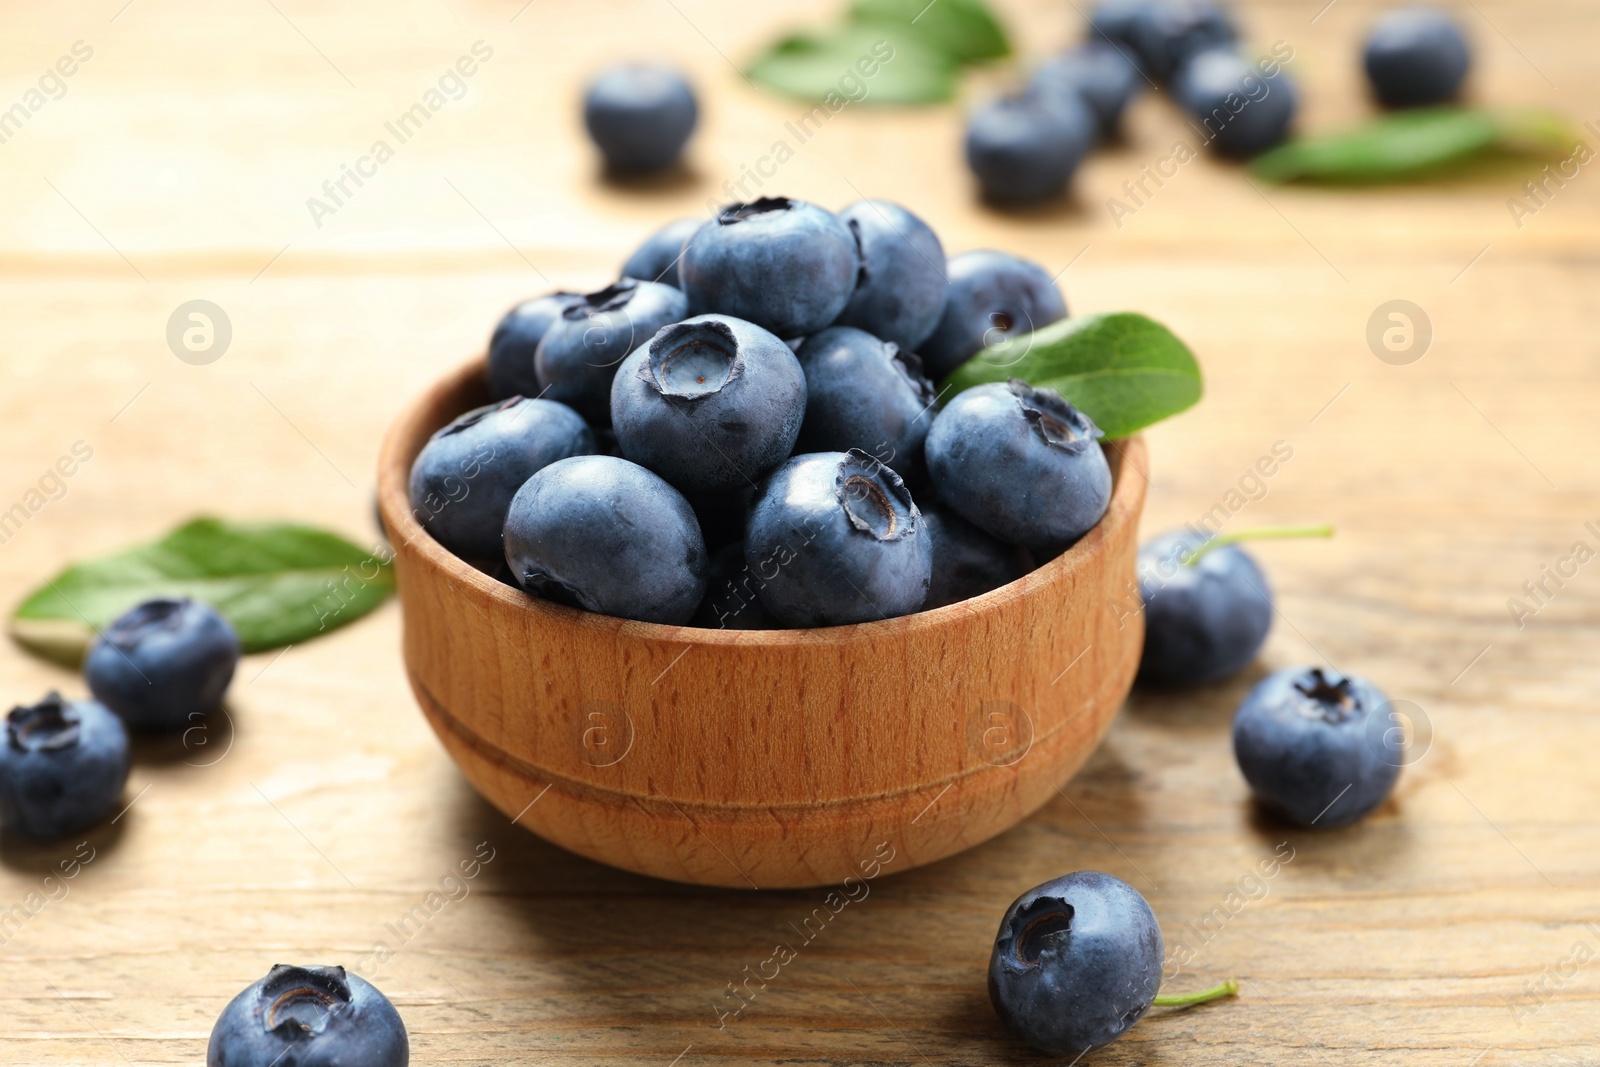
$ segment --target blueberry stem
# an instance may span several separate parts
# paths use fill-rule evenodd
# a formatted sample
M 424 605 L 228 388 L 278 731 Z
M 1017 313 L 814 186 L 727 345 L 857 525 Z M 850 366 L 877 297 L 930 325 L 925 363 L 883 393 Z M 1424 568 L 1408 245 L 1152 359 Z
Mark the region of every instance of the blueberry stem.
M 1152 1006 L 1163 1007 L 1184 1007 L 1236 995 L 1238 991 L 1238 981 L 1230 978 L 1210 988 L 1191 993 L 1159 995 L 1154 998 Z
M 1254 540 L 1315 538 L 1331 538 L 1335 532 L 1332 524 L 1262 526 L 1215 536 L 1207 540 L 1184 560 L 1184 564 L 1192 566 L 1210 551 L 1223 546 L 1240 542 Z

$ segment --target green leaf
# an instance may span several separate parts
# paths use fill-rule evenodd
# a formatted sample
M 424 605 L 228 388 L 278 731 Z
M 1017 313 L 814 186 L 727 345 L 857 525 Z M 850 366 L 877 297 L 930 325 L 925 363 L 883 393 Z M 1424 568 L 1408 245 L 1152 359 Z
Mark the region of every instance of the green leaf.
M 909 28 L 892 26 L 847 25 L 822 33 L 799 33 L 783 38 L 753 62 L 745 71 L 752 80 L 785 95 L 826 104 L 829 113 L 804 117 L 799 124 L 807 138 L 816 131 L 814 127 L 849 104 L 888 105 L 937 103 L 954 97 L 957 66 L 951 58 L 927 44 Z
M 1375 183 L 1416 179 L 1497 151 L 1541 155 L 1567 153 L 1578 147 L 1577 133 L 1565 118 L 1544 110 L 1486 110 L 1446 107 L 1394 113 L 1343 132 L 1289 143 L 1258 157 L 1249 168 L 1258 178 L 1276 183 L 1300 180 L 1336 183 Z
M 904 26 L 912 29 L 934 47 L 961 63 L 971 63 L 1008 56 L 1011 49 L 1006 33 L 996 17 L 983 0 L 854 0 L 850 14 L 857 22 Z
M 1035 386 L 1053 388 L 1087 414 L 1110 438 L 1121 438 L 1193 406 L 1202 395 L 1202 374 L 1189 348 L 1163 325 L 1136 313 L 1111 313 L 1062 320 L 1028 334 L 1008 339 L 984 350 L 956 369 L 944 382 L 947 397 L 978 384 L 1020 378 Z
M 29 595 L 11 618 L 10 633 L 20 644 L 46 657 L 76 663 L 98 631 L 139 602 L 158 596 L 186 596 L 211 604 L 234 625 L 245 652 L 257 652 L 303 641 L 353 621 L 380 605 L 395 589 L 387 546 L 369 552 L 329 532 L 292 524 L 238 524 L 204 517 L 185 524 L 158 541 L 67 568 Z

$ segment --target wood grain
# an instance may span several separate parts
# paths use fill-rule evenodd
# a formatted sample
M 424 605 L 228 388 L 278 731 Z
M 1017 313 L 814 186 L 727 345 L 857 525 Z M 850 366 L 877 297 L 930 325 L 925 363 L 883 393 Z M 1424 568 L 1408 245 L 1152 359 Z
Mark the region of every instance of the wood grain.
M 605 868 L 541 841 L 476 797 L 417 711 L 405 677 L 397 606 L 323 639 L 244 662 L 216 748 L 142 746 L 122 820 L 88 839 L 96 857 L 18 930 L 3 921 L 73 850 L 0 842 L 0 1064 L 195 1064 L 227 999 L 278 961 L 345 961 L 396 999 L 420 1064 L 1040 1064 L 1001 1032 L 984 998 L 983 967 L 1001 912 L 1020 891 L 1071 868 L 1111 871 L 1146 893 L 1171 942 L 1194 950 L 1171 989 L 1241 977 L 1238 1001 L 1151 1017 L 1084 1065 L 1281 1064 L 1562 1067 L 1600 1063 L 1600 963 L 1568 964 L 1600 915 L 1599 563 L 1583 564 L 1519 630 L 1506 605 L 1600 520 L 1600 176 L 1588 168 L 1518 229 L 1506 204 L 1539 169 L 1524 162 L 1439 183 L 1365 191 L 1251 188 L 1234 167 L 1197 159 L 1118 229 L 1104 205 L 1187 129 L 1159 97 L 1136 106 L 1126 143 L 1094 155 L 1071 202 L 1035 214 L 995 214 L 974 203 L 958 160 L 960 109 L 840 113 L 767 186 L 836 207 L 866 195 L 899 198 L 935 224 L 950 249 L 1011 248 L 1049 266 L 1077 312 L 1141 309 L 1192 344 L 1207 372 L 1207 400 L 1153 432 L 1145 536 L 1208 513 L 1280 439 L 1295 453 L 1227 522 L 1334 521 L 1334 541 L 1262 547 L 1281 612 L 1259 668 L 1231 683 L 1180 697 L 1135 693 L 1083 770 L 1033 817 L 962 855 L 877 879 L 809 941 L 797 932 L 824 892 L 697 889 Z M 599 287 L 635 242 L 665 218 L 692 213 L 770 148 L 800 108 L 747 87 L 729 67 L 781 30 L 826 20 L 815 4 L 615 0 L 579 5 L 474 2 L 190 5 L 169 0 L 8 7 L 0 103 L 10 105 L 80 38 L 96 55 L 0 149 L 0 374 L 0 507 L 10 507 L 80 438 L 95 456 L 0 549 L 0 591 L 13 601 L 63 564 L 152 537 L 195 513 L 306 520 L 375 541 L 371 500 L 380 440 L 399 412 L 473 350 L 511 301 L 553 287 Z M 1260 819 L 1227 749 L 1227 718 L 1258 673 L 1303 661 L 1357 669 L 1426 710 L 1434 738 L 1387 808 L 1347 832 L 1308 835 Z M 692 69 L 708 105 L 689 172 L 654 187 L 599 182 L 572 105 L 588 70 L 646 47 Z M 1589 0 L 1478 0 L 1459 8 L 1479 48 L 1475 96 L 1600 118 L 1599 12 Z M 1312 128 L 1365 115 L 1353 51 L 1377 1 L 1243 0 L 1251 41 L 1291 41 Z M 479 38 L 496 49 L 468 89 L 318 229 L 305 202 Z M 163 338 L 173 308 L 196 297 L 220 303 L 236 327 L 232 348 L 210 367 L 179 363 Z M 1364 340 L 1372 311 L 1395 297 L 1421 304 L 1436 327 L 1432 351 L 1410 367 L 1380 363 Z M 1072 5 L 1026 0 L 1001 6 L 1034 56 L 1077 34 Z M 82 682 L 4 646 L 0 682 L 15 701 Z M 730 993 L 784 941 L 800 951 L 732 1017 Z M 1284 841 L 1295 855 L 1271 880 L 1243 882 Z M 494 853 L 472 881 L 447 880 L 483 841 Z M 974 100 L 1004 73 L 971 82 Z

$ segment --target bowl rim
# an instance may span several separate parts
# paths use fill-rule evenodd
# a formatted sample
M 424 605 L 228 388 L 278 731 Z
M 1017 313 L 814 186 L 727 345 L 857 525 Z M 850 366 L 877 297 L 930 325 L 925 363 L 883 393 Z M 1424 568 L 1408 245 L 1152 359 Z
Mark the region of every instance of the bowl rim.
M 437 380 L 401 411 L 384 436 L 378 460 L 378 507 L 391 544 L 400 541 L 447 580 L 510 608 L 529 612 L 551 624 L 582 627 L 640 640 L 692 645 L 786 647 L 853 644 L 873 641 L 892 633 L 913 634 L 940 630 L 958 618 L 993 615 L 1061 580 L 1061 572 L 1085 567 L 1100 554 L 1115 527 L 1138 520 L 1148 480 L 1147 449 L 1142 435 L 1101 442 L 1113 471 L 1112 497 L 1100 522 L 1065 552 L 1010 583 L 970 599 L 934 609 L 868 622 L 816 628 L 757 630 L 718 629 L 637 621 L 591 612 L 529 596 L 449 552 L 420 525 L 411 509 L 408 484 L 411 466 L 422 445 L 443 423 L 431 427 L 428 412 L 453 406 L 453 398 L 485 381 L 487 358 L 479 355 Z M 418 441 L 415 453 L 408 445 Z

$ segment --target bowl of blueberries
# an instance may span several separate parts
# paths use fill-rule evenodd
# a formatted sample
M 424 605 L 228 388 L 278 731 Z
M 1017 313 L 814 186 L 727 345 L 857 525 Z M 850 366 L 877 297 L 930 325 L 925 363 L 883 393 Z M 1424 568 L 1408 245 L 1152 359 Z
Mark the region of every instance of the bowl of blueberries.
M 391 429 L 380 460 L 380 510 L 396 554 L 408 676 L 423 711 L 473 786 L 523 826 L 573 851 L 623 868 L 694 883 L 763 888 L 837 883 L 890 839 L 905 868 L 941 858 L 998 834 L 1040 806 L 1089 756 L 1132 684 L 1144 635 L 1137 613 L 1111 609 L 1132 596 L 1145 465 L 1142 440 L 1107 441 L 1091 419 L 1056 392 L 1013 379 L 942 396 L 933 383 L 986 346 L 1067 316 L 1052 277 L 1035 263 L 994 250 L 947 257 L 934 230 L 899 204 L 863 200 L 836 213 L 800 200 L 772 197 L 725 207 L 708 221 L 671 223 L 627 259 L 619 280 L 592 294 L 558 292 L 519 303 L 495 327 L 488 353 L 435 385 Z

